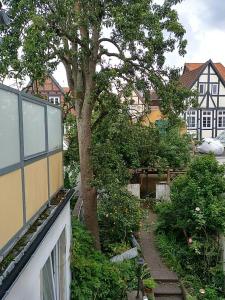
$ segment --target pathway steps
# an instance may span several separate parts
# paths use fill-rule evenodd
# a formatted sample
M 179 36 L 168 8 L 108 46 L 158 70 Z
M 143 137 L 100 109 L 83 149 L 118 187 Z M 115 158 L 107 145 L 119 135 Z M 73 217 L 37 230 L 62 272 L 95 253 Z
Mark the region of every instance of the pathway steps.
M 147 229 L 143 228 L 140 232 L 140 242 L 143 255 L 146 262 L 151 272 L 151 276 L 153 277 L 157 284 L 157 286 L 154 291 L 155 300 L 183 300 L 184 298 L 182 290 L 179 281 L 178 276 L 167 267 L 162 260 L 158 251 L 155 244 L 154 227 L 156 220 L 156 215 L 150 210 L 148 217 L 146 221 Z

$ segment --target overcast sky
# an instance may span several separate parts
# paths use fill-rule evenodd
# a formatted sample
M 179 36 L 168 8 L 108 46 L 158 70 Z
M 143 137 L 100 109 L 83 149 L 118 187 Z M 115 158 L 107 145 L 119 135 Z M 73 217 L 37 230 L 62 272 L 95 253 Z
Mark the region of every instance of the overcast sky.
M 181 66 L 186 62 L 204 62 L 211 58 L 215 62 L 220 62 L 225 64 L 225 0 L 184 0 L 182 4 L 177 5 L 180 21 L 186 29 L 186 39 L 188 40 L 187 53 L 184 58 L 180 58 L 177 54 L 169 55 L 168 58 L 168 64 L 172 65 Z

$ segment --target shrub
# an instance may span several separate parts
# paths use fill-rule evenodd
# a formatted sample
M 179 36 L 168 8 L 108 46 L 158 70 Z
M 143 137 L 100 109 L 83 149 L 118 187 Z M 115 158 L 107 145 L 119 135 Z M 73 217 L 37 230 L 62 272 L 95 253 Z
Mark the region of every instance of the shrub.
M 77 220 L 73 220 L 72 225 L 72 231 L 73 235 L 71 259 L 72 285 L 71 283 L 71 300 L 85 300 L 90 299 L 103 300 L 112 300 L 125 299 L 125 292 L 135 284 L 135 261 L 128 261 L 117 264 L 111 262 L 102 254 L 94 249 L 91 236 Z
M 225 199 L 224 195 L 225 189 L 225 167 L 219 165 L 214 156 L 210 155 L 205 155 L 194 158 L 189 167 L 185 175 L 180 176 L 173 182 L 171 190 L 171 203 L 162 203 L 157 206 L 157 211 L 159 215 L 158 231 L 158 236 L 157 240 L 160 251 L 167 261 L 184 279 L 186 285 L 190 290 L 194 290 L 194 296 L 198 295 L 198 299 L 220 299 L 224 283 L 224 277 L 221 264 L 221 247 L 219 237 L 225 230 Z M 199 293 L 200 288 L 204 290 L 203 294 Z
M 125 190 L 112 188 L 114 189 L 109 191 L 102 194 L 99 200 L 98 212 L 100 228 L 100 235 L 102 244 L 104 249 L 106 249 L 108 244 L 125 242 L 129 240 L 131 232 L 135 232 L 138 231 L 142 217 L 142 211 L 139 199 L 129 193 Z

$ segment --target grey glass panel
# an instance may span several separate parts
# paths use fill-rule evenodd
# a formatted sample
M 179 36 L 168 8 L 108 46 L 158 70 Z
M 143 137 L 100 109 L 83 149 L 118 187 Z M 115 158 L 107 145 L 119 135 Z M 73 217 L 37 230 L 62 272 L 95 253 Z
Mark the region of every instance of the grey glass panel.
M 23 101 L 23 120 L 24 142 L 24 151 L 25 157 L 26 157 L 42 152 L 46 150 L 45 141 L 45 117 L 44 106 L 39 105 L 25 101 Z
M 4 168 L 17 163 L 20 161 L 20 152 L 19 131 L 19 125 L 18 102 L 18 95 L 4 90 L 0 89 L 0 169 Z
M 48 120 L 48 141 L 49 149 L 50 151 L 58 149 L 62 147 L 62 127 L 61 110 L 55 108 L 51 106 L 48 106 L 47 110 Z

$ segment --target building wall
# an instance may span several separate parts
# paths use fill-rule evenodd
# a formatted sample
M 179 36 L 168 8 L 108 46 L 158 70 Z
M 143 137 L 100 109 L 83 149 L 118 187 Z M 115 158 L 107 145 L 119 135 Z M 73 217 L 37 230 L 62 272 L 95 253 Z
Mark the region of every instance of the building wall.
M 218 112 L 223 111 L 225 112 L 225 87 L 223 82 L 217 72 L 210 63 L 202 72 L 197 81 L 192 88 L 194 90 L 199 90 L 199 86 L 204 83 L 205 89 L 203 94 L 198 96 L 198 109 L 194 108 L 189 109 L 197 112 L 196 119 L 196 124 L 195 129 L 189 126 L 188 129 L 189 132 L 199 139 L 208 137 L 213 138 L 217 137 L 221 131 L 225 130 L 225 125 L 219 128 L 218 121 Z M 211 126 L 208 128 L 204 128 L 203 123 L 203 115 L 206 111 L 211 113 Z M 214 95 L 212 92 L 212 84 L 218 84 L 218 94 Z M 189 111 L 185 115 L 185 119 L 187 120 Z
M 66 276 L 65 280 L 66 284 L 65 288 L 66 296 L 63 300 L 70 300 L 70 262 L 69 264 L 70 256 L 71 222 L 70 213 L 70 204 L 68 203 L 60 214 L 55 222 L 52 226 L 42 242 L 36 250 L 34 254 L 27 265 L 20 274 L 20 275 L 15 282 L 4 298 L 4 300 L 42 300 L 41 279 L 41 271 L 56 244 L 65 228 L 66 242 L 65 246 L 66 250 L 65 252 L 66 264 L 65 268 L 66 272 Z
M 30 225 L 38 215 L 48 204 L 51 199 L 63 186 L 63 166 L 62 143 L 62 115 L 60 107 L 52 105 L 45 101 L 2 85 L 0 85 L 0 123 L 1 127 L 0 142 L 0 198 L 1 202 L 0 217 L 0 255 L 4 257 L 21 235 Z
M 32 87 L 30 87 L 29 86 L 28 91 L 32 93 L 37 93 L 47 100 L 48 100 L 49 96 L 59 96 L 62 103 L 64 100 L 64 94 L 57 84 L 55 83 L 51 77 L 48 77 L 44 82 L 44 84 L 43 85 L 39 85 L 41 84 L 35 82 Z
M 7 243 L 14 234 L 22 228 L 23 224 L 23 202 L 22 195 L 21 174 L 21 170 L 17 170 L 4 176 L 0 176 L 0 198 L 1 202 L 0 217 L 0 249 Z
M 162 113 L 161 112 L 159 107 L 153 107 L 152 106 L 151 111 L 148 115 L 143 117 L 142 120 L 142 124 L 147 126 L 151 123 L 153 123 L 153 124 L 157 121 L 162 119 L 163 117 Z

